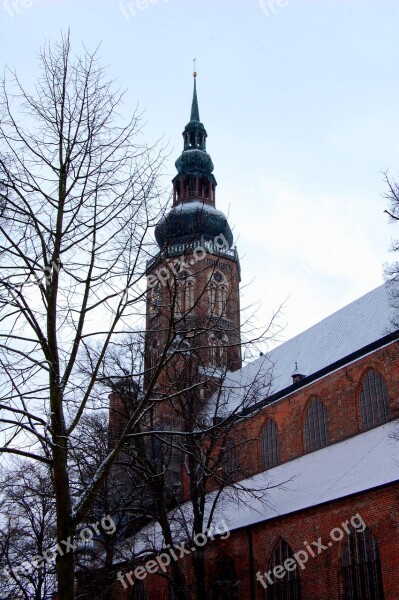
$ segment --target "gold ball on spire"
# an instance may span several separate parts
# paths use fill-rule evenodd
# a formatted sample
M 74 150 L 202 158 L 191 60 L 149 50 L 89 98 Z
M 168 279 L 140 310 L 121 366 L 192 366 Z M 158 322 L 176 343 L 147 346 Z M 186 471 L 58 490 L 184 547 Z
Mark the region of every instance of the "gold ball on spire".
M 197 77 L 197 73 L 195 70 L 193 73 L 193 77 L 196 78 Z

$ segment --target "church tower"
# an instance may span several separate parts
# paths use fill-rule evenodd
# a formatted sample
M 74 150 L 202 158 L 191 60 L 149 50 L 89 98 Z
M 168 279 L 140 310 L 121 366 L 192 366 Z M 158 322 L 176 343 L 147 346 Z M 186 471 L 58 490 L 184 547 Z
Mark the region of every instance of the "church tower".
M 199 115 L 196 80 L 197 75 L 194 71 L 194 86 L 190 120 L 183 132 L 183 150 L 175 164 L 178 173 L 173 180 L 173 206 L 158 223 L 155 229 L 155 237 L 160 251 L 147 265 L 146 365 L 147 377 L 156 366 L 166 347 L 177 354 L 189 354 L 194 357 L 198 373 L 201 369 L 217 374 L 221 371 L 233 371 L 241 367 L 239 282 L 240 278 L 240 267 L 237 251 L 233 244 L 233 235 L 225 215 L 215 207 L 216 182 L 212 160 L 206 149 L 207 133 Z

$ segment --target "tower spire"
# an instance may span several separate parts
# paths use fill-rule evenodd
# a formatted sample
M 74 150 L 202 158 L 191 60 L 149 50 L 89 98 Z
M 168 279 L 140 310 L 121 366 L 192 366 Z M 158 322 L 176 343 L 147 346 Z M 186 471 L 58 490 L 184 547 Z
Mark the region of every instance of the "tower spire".
M 192 103 L 190 121 L 191 122 L 195 121 L 196 122 L 200 122 L 199 111 L 197 94 L 196 85 L 196 81 L 197 73 L 195 69 L 196 63 L 196 58 L 193 60 L 194 64 L 194 70 L 193 74 L 194 80 L 194 86 Z

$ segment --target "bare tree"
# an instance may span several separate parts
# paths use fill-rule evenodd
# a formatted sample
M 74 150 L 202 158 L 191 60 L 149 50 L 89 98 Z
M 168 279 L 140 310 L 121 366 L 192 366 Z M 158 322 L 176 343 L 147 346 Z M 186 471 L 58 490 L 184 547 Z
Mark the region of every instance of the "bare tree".
M 27 92 L 14 73 L 8 73 L 2 83 L 0 110 L 0 201 L 2 208 L 0 227 L 0 253 L 2 264 L 0 287 L 1 336 L 0 357 L 2 376 L 0 392 L 1 452 L 21 456 L 51 468 L 56 516 L 56 541 L 63 550 L 92 505 L 124 443 L 150 401 L 152 385 L 140 398 L 116 444 L 109 451 L 97 471 L 91 474 L 83 494 L 73 497 L 74 486 L 70 479 L 71 441 L 84 413 L 94 406 L 92 393 L 109 345 L 132 327 L 143 312 L 143 275 L 147 253 L 147 233 L 157 218 L 162 197 L 159 181 L 164 149 L 158 143 L 151 148 L 142 141 L 140 117 L 136 112 L 127 124 L 119 124 L 123 93 L 115 92 L 96 54 L 84 51 L 82 58 L 72 56 L 69 34 L 54 46 L 48 45 L 40 52 L 41 75 L 33 92 Z M 74 599 L 74 551 L 70 548 L 56 557 L 59 600 Z M 91 364 L 90 373 L 82 376 L 78 360 L 86 353 Z
M 55 511 L 50 473 L 47 466 L 40 464 L 32 465 L 27 459 L 17 459 L 3 471 L 0 482 L 1 490 L 2 522 L 0 538 L 0 568 L 2 575 L 0 579 L 0 592 L 2 600 L 12 600 L 17 597 L 28 600 L 37 600 L 50 599 L 56 587 L 55 569 L 53 563 L 45 558 L 46 551 L 54 544 L 55 526 Z M 36 567 L 32 562 L 36 557 Z
M 276 334 L 275 315 L 265 330 L 247 336 L 244 342 L 231 336 L 232 344 L 219 348 L 217 355 L 206 340 L 217 330 L 222 318 L 215 306 L 202 312 L 203 302 L 207 297 L 209 277 L 204 280 L 204 287 L 184 312 L 179 305 L 179 288 L 185 277 L 171 271 L 164 287 L 162 296 L 156 294 L 158 326 L 156 331 L 163 341 L 155 357 L 151 355 L 147 337 L 143 353 L 148 368 L 138 368 L 135 360 L 131 360 L 133 348 L 138 346 L 126 339 L 110 355 L 110 364 L 103 374 L 102 382 L 112 390 L 111 412 L 112 429 L 116 436 L 123 430 L 135 405 L 131 372 L 144 372 L 145 385 L 152 386 L 154 401 L 135 428 L 127 437 L 119 463 L 113 468 L 119 470 L 119 477 L 128 485 L 145 490 L 147 502 L 138 502 L 136 514 L 142 511 L 143 521 L 136 521 L 136 534 L 145 518 L 159 524 L 164 545 L 171 547 L 183 538 L 191 548 L 194 538 L 211 527 L 227 493 L 239 502 L 252 496 L 267 502 L 269 486 L 253 488 L 243 480 L 253 473 L 246 459 L 257 440 L 247 426 L 257 408 L 257 403 L 268 396 L 272 382 L 272 366 L 266 357 L 247 379 L 241 371 L 231 372 L 231 366 L 237 365 L 237 354 L 242 348 L 250 350 L 259 342 L 271 341 Z M 177 600 L 187 600 L 190 596 L 185 581 L 184 565 L 180 562 L 172 562 L 168 571 L 159 575 L 169 579 Z M 206 597 L 205 549 L 198 548 L 191 556 L 197 600 Z M 125 560 L 130 565 L 139 564 L 141 553 L 132 557 L 129 545 Z M 153 545 L 149 537 L 144 551 L 158 553 L 162 547 Z M 117 556 L 120 562 L 123 558 L 123 540 L 119 539 Z M 193 312 L 200 314 L 200 320 L 192 324 Z M 196 272 L 197 280 L 201 278 L 201 266 Z
M 388 215 L 391 222 L 396 224 L 399 220 L 399 186 L 396 181 L 389 177 L 388 173 L 385 173 L 385 180 L 388 190 L 385 195 L 385 199 L 389 202 L 389 208 L 385 210 Z M 385 277 L 390 285 L 390 293 L 393 306 L 399 311 L 399 261 L 396 260 L 385 268 Z M 391 250 L 394 252 L 398 252 L 399 248 L 399 239 L 394 239 L 392 243 Z M 399 326 L 399 316 L 393 320 L 392 325 L 397 329 Z

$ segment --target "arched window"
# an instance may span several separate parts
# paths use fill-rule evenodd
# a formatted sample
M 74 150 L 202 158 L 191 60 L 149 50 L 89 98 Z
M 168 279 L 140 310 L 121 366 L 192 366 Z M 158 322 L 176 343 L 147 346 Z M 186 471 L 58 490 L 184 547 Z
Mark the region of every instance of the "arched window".
M 188 279 L 185 283 L 185 293 L 184 312 L 188 312 L 189 311 L 193 308 L 195 300 L 195 293 L 194 283 L 193 279 Z
M 262 432 L 261 439 L 261 460 L 263 469 L 268 469 L 273 467 L 279 463 L 280 459 L 279 436 L 277 426 L 273 419 L 269 419 Z
M 278 566 L 283 566 L 284 572 L 284 576 L 281 578 L 274 577 L 271 573 L 273 584 L 268 585 L 266 589 L 266 600 L 301 600 L 299 566 L 295 562 L 295 568 L 290 567 L 293 570 L 284 569 L 284 562 L 289 558 L 293 558 L 293 553 L 291 547 L 284 539 L 280 539 L 274 549 L 268 568 L 268 573 Z
M 389 410 L 388 391 L 386 383 L 384 379 L 379 372 L 369 368 L 364 376 L 360 396 L 360 402 L 361 424 L 363 431 L 383 423 L 387 422 L 389 418 Z
M 217 562 L 216 569 L 212 584 L 212 594 L 211 596 L 212 600 L 239 600 L 239 595 L 238 582 L 236 573 L 235 562 L 230 556 L 221 557 Z
M 152 370 L 153 369 L 157 366 L 159 358 L 160 351 L 159 350 L 159 341 L 157 338 L 153 338 L 151 342 L 149 353 L 149 366 Z
M 228 352 L 229 341 L 227 335 L 222 335 L 220 331 L 215 334 L 211 334 L 209 337 L 209 358 L 211 366 L 217 367 L 224 368 L 228 366 Z
M 137 579 L 136 579 L 132 588 L 130 596 L 130 600 L 146 600 L 146 597 L 144 585 L 142 581 Z
M 382 581 L 380 556 L 378 542 L 370 530 L 367 528 L 362 532 L 353 530 L 347 537 L 342 549 L 342 558 L 343 600 L 384 600 L 384 595 Z
M 305 446 L 305 450 L 310 452 L 326 446 L 329 442 L 328 423 L 328 415 L 323 403 L 319 398 L 313 398 L 309 403 L 305 419 L 304 430 Z
M 222 450 L 222 471 L 225 476 L 229 478 L 234 478 L 235 474 L 238 472 L 239 466 L 236 448 L 235 444 L 232 440 L 228 440 L 225 444 Z
M 208 298 L 209 314 L 213 316 L 214 314 L 215 316 L 216 304 L 216 299 L 217 289 L 215 284 L 211 281 L 208 285 Z
M 218 358 L 219 366 L 223 368 L 227 366 L 227 357 L 228 341 L 228 337 L 224 334 L 220 339 L 218 344 L 219 350 L 218 354 L 219 354 Z
M 149 296 L 149 313 L 151 317 L 156 316 L 159 312 L 161 304 L 162 298 L 162 293 L 161 286 L 160 282 L 157 282 L 152 289 Z
M 178 275 L 177 283 L 176 298 L 176 314 L 185 314 L 191 310 L 194 306 L 195 300 L 195 283 L 193 278 L 189 276 L 188 271 L 181 271 Z
M 212 276 L 208 284 L 208 292 L 209 314 L 213 316 L 223 316 L 226 312 L 228 296 L 228 284 L 225 275 L 219 271 L 215 271 Z
M 213 336 L 215 335 L 211 335 L 209 338 L 209 361 L 212 366 L 216 366 L 217 364 L 217 352 L 218 344 L 217 339 Z

